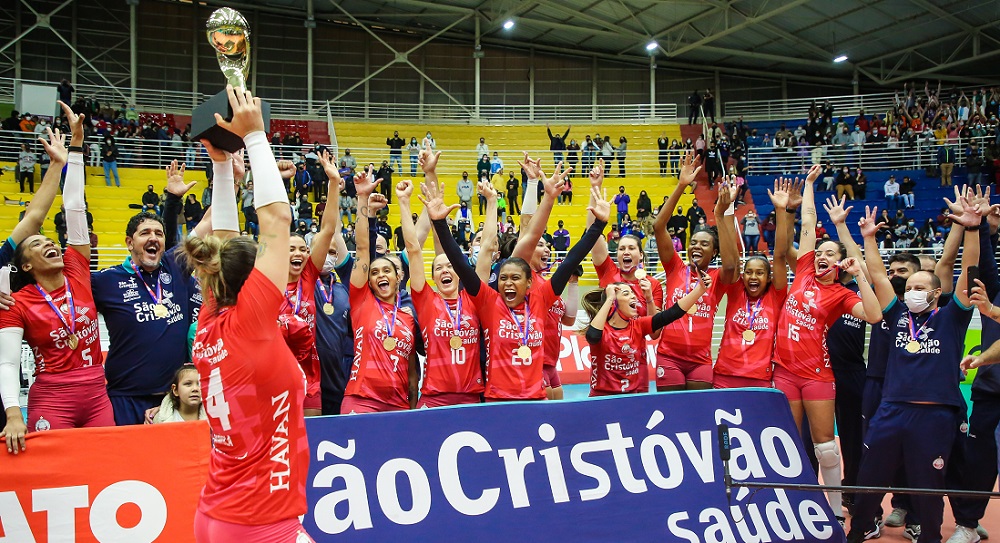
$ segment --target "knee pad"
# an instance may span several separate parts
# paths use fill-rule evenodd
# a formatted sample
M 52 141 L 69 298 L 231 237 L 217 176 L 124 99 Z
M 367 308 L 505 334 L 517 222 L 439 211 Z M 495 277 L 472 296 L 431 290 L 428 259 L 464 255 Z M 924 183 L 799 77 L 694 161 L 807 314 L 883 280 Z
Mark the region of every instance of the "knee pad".
M 841 462 L 839 448 L 835 440 L 826 442 L 814 444 L 814 452 L 820 466 L 826 468 L 839 467 Z

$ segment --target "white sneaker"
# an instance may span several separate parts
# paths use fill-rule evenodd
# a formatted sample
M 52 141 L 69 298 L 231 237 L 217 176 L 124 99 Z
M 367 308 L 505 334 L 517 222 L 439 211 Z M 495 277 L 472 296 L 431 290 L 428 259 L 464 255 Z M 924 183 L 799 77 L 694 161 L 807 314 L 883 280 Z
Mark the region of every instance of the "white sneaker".
M 907 513 L 905 509 L 898 508 L 894 508 L 890 515 L 884 520 L 884 525 L 890 527 L 900 527 L 904 526 Z
M 984 540 L 989 538 L 989 534 L 987 530 L 980 524 L 978 524 L 976 530 L 977 534 Z
M 951 537 L 947 541 L 947 543 L 976 543 L 980 541 L 981 537 L 976 530 L 963 526 L 958 525 Z

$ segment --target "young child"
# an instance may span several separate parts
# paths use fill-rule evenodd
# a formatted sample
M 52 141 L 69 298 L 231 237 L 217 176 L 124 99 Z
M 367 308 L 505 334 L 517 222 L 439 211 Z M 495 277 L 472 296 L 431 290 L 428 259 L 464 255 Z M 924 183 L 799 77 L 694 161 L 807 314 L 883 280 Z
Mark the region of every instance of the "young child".
M 176 373 L 169 393 L 164 397 L 159 410 L 153 418 L 153 423 L 176 422 L 203 420 L 207 418 L 202 401 L 198 371 L 193 364 L 184 364 Z

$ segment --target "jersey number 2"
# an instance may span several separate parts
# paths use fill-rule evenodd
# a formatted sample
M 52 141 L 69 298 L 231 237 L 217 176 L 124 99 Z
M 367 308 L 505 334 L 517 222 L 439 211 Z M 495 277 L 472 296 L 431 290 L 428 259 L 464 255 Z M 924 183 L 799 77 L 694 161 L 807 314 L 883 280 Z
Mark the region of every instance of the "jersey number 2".
M 232 428 L 229 417 L 230 413 L 230 409 L 228 404 L 225 400 L 220 368 L 216 368 L 211 371 L 205 401 L 205 408 L 208 415 L 218 420 L 223 430 L 228 431 Z

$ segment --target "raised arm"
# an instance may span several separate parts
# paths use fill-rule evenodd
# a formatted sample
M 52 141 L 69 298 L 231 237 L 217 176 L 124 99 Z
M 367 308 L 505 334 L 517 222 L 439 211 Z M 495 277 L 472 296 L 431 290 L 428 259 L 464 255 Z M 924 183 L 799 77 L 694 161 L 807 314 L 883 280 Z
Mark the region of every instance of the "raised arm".
M 980 244 L 979 246 L 980 225 L 982 218 L 982 211 L 978 205 L 971 202 L 963 196 L 958 202 L 962 208 L 962 215 L 949 214 L 949 218 L 964 229 L 964 248 L 962 256 L 961 271 L 954 294 L 956 300 L 966 307 L 971 307 L 970 295 L 968 287 L 968 267 L 979 264 Z
M 803 197 L 801 209 L 802 217 L 799 246 L 798 250 L 800 254 L 807 253 L 814 250 L 816 245 L 816 235 L 817 213 L 814 194 L 814 184 L 821 172 L 821 167 L 818 165 L 813 165 L 809 171 L 803 190 Z
M 946 238 L 942 253 L 935 266 L 934 272 L 941 282 L 942 288 L 942 293 L 949 293 L 954 291 L 954 268 L 959 249 L 962 245 L 964 240 L 964 227 L 958 225 L 953 222 L 951 230 Z M 963 211 L 961 199 L 972 194 L 966 186 L 961 187 L 955 186 L 954 191 L 955 197 L 954 202 L 944 197 L 944 201 L 952 215 L 961 215 Z
M 91 250 L 88 225 L 86 215 L 84 159 L 82 151 L 84 143 L 83 116 L 77 115 L 64 104 L 60 102 L 72 132 L 65 182 L 63 190 L 63 200 L 67 229 L 67 240 L 68 248 L 77 252 L 86 258 L 90 258 Z
M 585 257 L 590 251 L 598 237 L 602 236 L 610 214 L 610 205 L 604 196 L 595 188 L 591 190 L 596 205 L 588 207 L 588 211 L 592 212 L 595 216 L 595 221 L 587 230 L 578 242 L 568 252 L 565 259 L 551 276 L 550 283 L 555 294 L 561 295 L 576 267 L 580 265 Z
M 863 238 L 866 265 L 877 298 L 882 309 L 887 308 L 893 300 L 897 297 L 889 278 L 877 246 L 876 235 L 880 227 L 885 229 L 886 225 L 877 223 L 877 216 L 878 208 L 871 209 L 866 206 L 865 216 L 860 219 L 858 224 Z
M 791 244 L 791 230 L 788 225 L 793 219 L 795 210 L 790 208 L 791 196 L 797 186 L 791 179 L 783 178 L 776 178 L 774 184 L 774 190 L 767 191 L 775 210 L 776 223 L 771 285 L 780 291 L 787 287 L 787 257 Z
M 733 199 L 737 188 L 729 182 L 735 180 L 731 177 L 720 185 L 717 201 L 714 210 L 720 243 L 720 256 L 722 264 L 720 275 L 720 281 L 724 286 L 738 281 L 740 277 L 739 269 L 740 255 L 738 245 L 738 237 L 735 225 L 735 216 L 731 211 Z
M 386 203 L 385 197 L 380 194 L 373 192 L 377 184 L 377 180 L 370 180 L 369 173 L 366 168 L 361 174 L 355 177 L 355 183 L 358 201 L 358 219 L 355 224 L 355 261 L 351 276 L 351 285 L 359 288 L 367 285 L 373 245 L 370 239 L 370 221 Z
M 38 140 L 44 148 L 50 159 L 49 167 L 38 190 L 27 207 L 24 216 L 15 227 L 10 237 L 16 246 L 28 237 L 39 232 L 52 205 L 59 186 L 62 170 L 68 159 L 68 154 L 65 144 L 65 137 L 58 129 L 54 132 L 46 127 L 46 137 L 40 137 Z
M 226 239 L 238 236 L 240 231 L 238 211 L 235 190 L 235 177 L 233 155 L 221 149 L 217 149 L 205 139 L 202 143 L 213 163 L 212 205 L 206 213 L 211 216 L 207 229 L 215 236 Z M 179 173 L 183 183 L 183 163 Z M 170 166 L 176 170 L 176 160 Z M 242 156 L 238 159 L 242 162 Z
M 411 215 L 411 197 L 413 190 L 412 180 L 405 179 L 396 184 L 395 191 L 400 213 L 400 226 L 402 231 L 409 268 L 411 286 L 414 291 L 422 291 L 426 285 L 426 278 L 422 253 L 422 247 L 417 238 L 416 228 Z
M 436 183 L 432 184 L 425 181 L 421 184 L 422 195 L 417 196 L 423 203 L 435 230 L 435 234 L 441 241 L 442 247 L 466 291 L 472 296 L 478 295 L 483 284 L 455 239 L 451 234 L 446 219 L 451 212 L 458 208 L 459 204 L 446 205 L 443 198 L 444 192 L 443 184 Z
M 552 177 L 548 178 L 540 173 L 545 193 L 535 213 L 528 224 L 522 227 L 520 238 L 512 253 L 511 257 L 518 257 L 530 262 L 532 253 L 543 233 L 555 201 L 565 184 L 565 179 L 573 168 L 563 169 L 563 163 L 559 162 Z
M 693 183 L 696 177 L 701 170 L 701 158 L 695 156 L 693 150 L 689 150 L 682 160 L 678 184 L 666 202 L 661 208 L 655 219 L 653 228 L 660 262 L 664 265 L 672 260 L 675 254 L 672 240 L 666 230 L 666 226 L 686 188 Z
M 321 219 L 321 227 L 313 239 L 310 251 L 310 257 L 316 269 L 322 269 L 332 240 L 337 233 L 340 225 L 339 212 L 339 193 L 344 183 L 337 168 L 331 163 L 329 152 L 325 150 L 319 155 L 319 161 L 327 176 L 328 182 L 327 194 L 333 198 L 328 197 L 327 206 L 334 205 L 337 213 L 324 213 Z M 337 215 L 336 220 L 328 215 Z M 338 250 L 338 256 L 342 254 Z
M 476 263 L 476 273 L 482 282 L 488 283 L 492 265 L 492 249 L 498 238 L 497 219 L 497 201 L 498 193 L 494 186 L 488 181 L 480 181 L 478 185 L 478 193 L 487 199 L 487 207 L 480 247 L 480 253 Z
M 840 264 L 841 269 L 855 277 L 859 290 L 861 301 L 854 306 L 851 311 L 852 316 L 874 325 L 883 319 L 881 305 L 879 299 L 874 292 L 864 273 L 862 265 L 860 261 L 853 257 L 849 257 Z
M 835 196 L 830 196 L 824 204 L 824 207 L 836 229 L 838 235 L 838 239 L 844 244 L 848 256 L 856 258 L 860 260 L 863 259 L 861 249 L 854 240 L 847 226 L 846 221 L 849 214 L 853 207 L 848 205 L 845 209 L 846 196 L 844 196 L 838 201 Z

